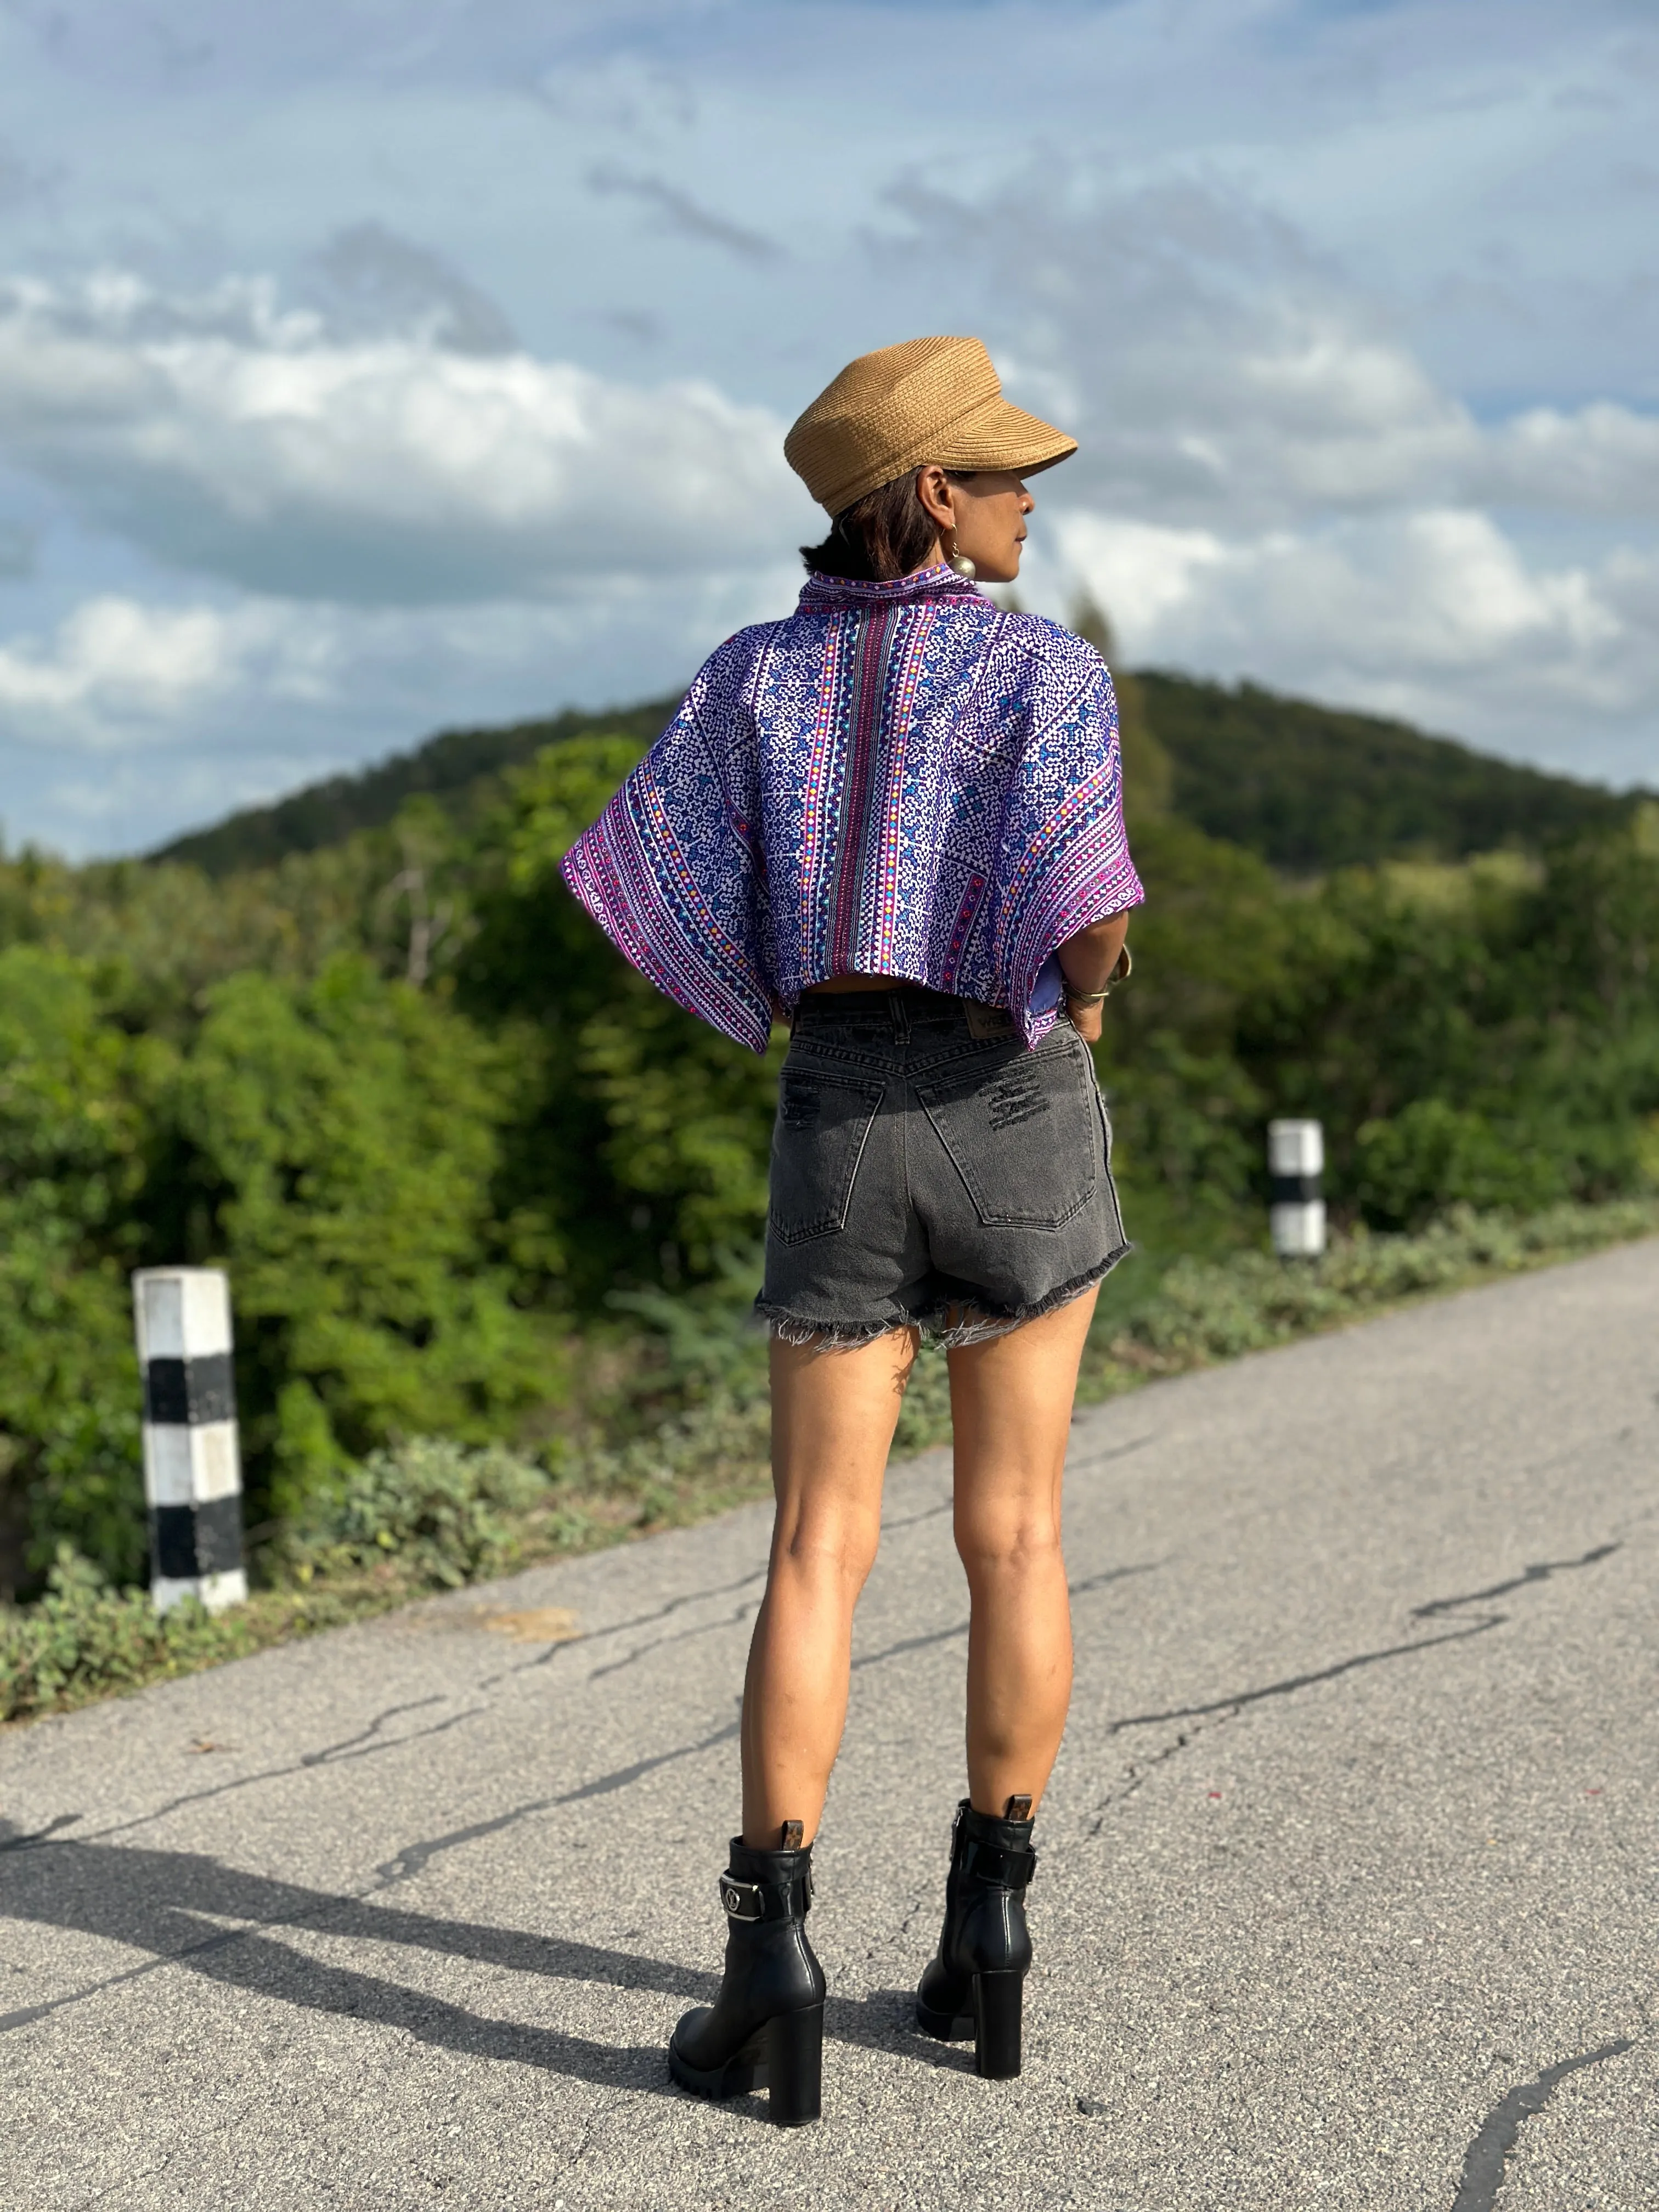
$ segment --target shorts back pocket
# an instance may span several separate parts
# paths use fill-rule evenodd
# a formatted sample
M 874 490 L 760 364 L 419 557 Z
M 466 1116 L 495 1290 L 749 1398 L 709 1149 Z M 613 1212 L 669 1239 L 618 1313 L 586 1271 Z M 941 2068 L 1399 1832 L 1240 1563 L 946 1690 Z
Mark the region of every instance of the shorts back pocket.
M 793 1054 L 782 1071 L 770 1156 L 769 1231 L 785 1244 L 795 1244 L 837 1232 L 845 1227 L 859 1166 L 884 1092 L 883 1083 L 812 1060 L 797 1061 Z
M 1093 1198 L 1103 1167 L 1098 1093 L 1087 1048 L 1069 1034 L 1064 1041 L 998 1054 L 989 1066 L 970 1064 L 915 1087 L 929 1121 L 962 1179 L 982 1226 L 1058 1229 L 1073 1218 Z

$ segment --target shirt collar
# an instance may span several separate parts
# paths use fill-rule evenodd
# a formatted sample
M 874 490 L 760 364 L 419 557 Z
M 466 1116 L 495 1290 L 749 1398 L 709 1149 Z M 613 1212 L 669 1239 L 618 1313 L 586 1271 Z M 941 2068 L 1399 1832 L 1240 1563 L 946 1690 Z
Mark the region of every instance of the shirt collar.
M 845 579 L 813 574 L 801 589 L 799 606 L 801 611 L 822 611 L 837 608 L 861 608 L 963 597 L 978 601 L 981 596 L 973 582 L 957 574 L 944 563 L 936 563 L 908 575 L 892 580 L 873 581 Z

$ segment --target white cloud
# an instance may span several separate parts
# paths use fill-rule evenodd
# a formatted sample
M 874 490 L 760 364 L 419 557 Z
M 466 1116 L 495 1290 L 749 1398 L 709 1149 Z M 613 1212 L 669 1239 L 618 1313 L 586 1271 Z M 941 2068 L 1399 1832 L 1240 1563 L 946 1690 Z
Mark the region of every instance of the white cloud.
M 1659 416 L 1644 415 L 1605 400 L 1569 413 L 1552 409 L 1528 409 L 1502 427 L 1488 441 L 1488 458 L 1477 476 L 1491 497 L 1582 514 L 1652 518 L 1659 515 Z
M 896 204 L 913 225 L 900 253 L 927 249 L 966 287 L 951 312 L 984 330 L 1017 387 L 1083 441 L 1079 459 L 1038 481 L 1033 591 L 1057 611 L 1082 580 L 1111 613 L 1126 659 L 1186 668 L 1402 715 L 1503 750 L 1595 775 L 1659 781 L 1653 716 L 1659 691 L 1659 416 L 1610 399 L 1519 410 L 1487 422 L 1443 386 L 1382 314 L 1297 234 L 1214 177 L 1127 186 L 1052 166 L 972 205 L 912 187 Z
M 1186 180 L 1129 189 L 1050 167 L 976 205 L 912 187 L 896 204 L 912 225 L 893 254 L 911 258 L 923 246 L 965 279 L 974 301 L 967 309 L 1018 362 L 1037 392 L 1070 393 L 1083 452 L 1053 483 L 1056 501 L 1081 496 L 1158 526 L 1262 529 L 1326 509 L 1364 510 L 1406 498 L 1442 495 L 1480 448 L 1480 434 L 1464 406 L 1438 389 L 1408 349 L 1341 287 L 1289 229 L 1219 184 Z
M 414 744 L 434 730 L 535 719 L 580 702 L 594 706 L 673 695 L 716 639 L 789 603 L 795 577 L 776 568 L 730 578 L 593 580 L 556 605 L 513 601 L 410 609 L 236 597 L 218 602 L 149 600 L 106 592 L 76 606 L 52 629 L 0 647 L 0 757 L 5 760 L 4 816 L 69 854 L 146 849 L 185 827 Z
M 17 473 L 41 556 L 11 604 L 62 605 L 64 574 L 89 544 L 122 583 L 0 647 L 0 738 L 17 747 L 6 804 L 64 843 L 128 848 L 327 769 L 412 743 L 439 722 L 473 724 L 672 688 L 732 626 L 787 610 L 798 577 L 791 553 L 819 519 L 781 458 L 784 415 L 699 380 L 647 387 L 527 351 L 459 264 L 381 226 L 357 223 L 299 268 L 301 291 L 246 277 L 187 290 L 118 271 L 0 287 L 0 459 Z M 896 204 L 914 228 L 879 270 L 859 264 L 869 343 L 901 334 L 889 313 L 913 313 L 918 244 L 936 275 L 929 319 L 986 334 L 1014 394 L 1079 432 L 1081 457 L 1039 482 L 1033 590 L 1057 609 L 1083 577 L 1112 611 L 1127 655 L 1370 707 L 1590 773 L 1656 776 L 1652 703 L 1659 690 L 1659 417 L 1613 399 L 1524 406 L 1486 421 L 1424 362 L 1383 312 L 1287 226 L 1211 173 L 1129 187 L 1054 165 L 971 204 L 912 188 Z M 838 363 L 803 307 L 796 341 L 764 372 L 790 402 Z M 784 307 L 825 275 L 812 240 L 785 227 L 791 253 L 767 273 Z M 664 342 L 684 343 L 668 301 Z
M 645 575 L 751 568 L 783 549 L 811 512 L 781 456 L 782 425 L 763 409 L 736 405 L 708 384 L 684 381 L 646 390 L 522 353 L 461 353 L 405 335 L 344 343 L 331 340 L 316 315 L 280 312 L 268 286 L 226 286 L 200 299 L 167 299 L 127 276 L 110 274 L 71 290 L 16 284 L 0 303 L 0 441 L 10 459 L 67 493 L 82 513 L 174 564 L 282 597 L 396 604 L 562 593 L 597 574 Z
M 1126 661 L 1183 666 L 1230 678 L 1248 675 L 1285 689 L 1402 715 L 1588 774 L 1640 773 L 1641 754 L 1620 753 L 1659 683 L 1659 563 L 1627 552 L 1594 565 L 1532 566 L 1486 514 L 1437 508 L 1228 540 L 1196 532 L 1158 532 L 1080 512 L 1061 519 L 1057 531 L 1064 560 L 1114 613 Z
M 317 267 L 327 279 L 320 308 L 285 307 L 270 280 L 241 278 L 188 295 L 107 270 L 72 286 L 19 282 L 0 291 L 0 454 L 68 497 L 78 515 L 175 566 L 275 597 L 386 605 L 571 598 L 589 578 L 755 572 L 815 526 L 815 511 L 781 459 L 782 419 L 698 380 L 644 387 L 516 349 L 488 300 L 439 257 L 375 225 L 343 233 Z M 1020 182 L 978 207 L 911 188 L 898 203 L 965 292 L 977 292 L 1010 380 L 1083 436 L 1083 455 L 1051 483 L 1055 504 L 1114 513 L 1153 530 L 1237 538 L 1362 515 L 1498 504 L 1566 515 L 1659 517 L 1659 418 L 1607 401 L 1572 410 L 1531 408 L 1485 426 L 1285 228 L 1220 185 L 1185 182 L 1123 191 L 1075 177 Z
M 1073 509 L 1058 517 L 1054 532 L 1063 560 L 1081 576 L 1096 599 L 1110 610 L 1115 629 L 1131 658 L 1147 658 L 1149 641 L 1158 636 L 1161 628 L 1193 603 L 1206 570 L 1231 565 L 1229 548 L 1219 537 L 1207 531 L 1171 529 Z
M 115 749 L 149 722 L 172 723 L 228 697 L 252 679 L 278 699 L 313 700 L 326 688 L 328 651 L 321 639 L 286 610 L 251 602 L 232 608 L 155 608 L 122 596 L 103 594 L 74 609 L 49 640 L 19 640 L 0 649 L 0 721 L 13 738 L 53 745 L 68 738 L 94 750 Z
M 1513 503 L 1566 515 L 1659 517 L 1659 416 L 1604 400 L 1575 410 L 1530 408 L 1488 424 L 1436 381 L 1399 332 L 1294 233 L 1222 182 L 1188 179 L 1129 188 L 1051 165 L 976 204 L 912 185 L 894 198 L 909 228 L 885 256 L 897 268 L 925 249 L 955 274 L 1000 360 L 1084 441 L 1079 459 L 1051 481 L 1054 501 L 1109 507 L 1157 528 L 1218 528 L 1228 536 L 1401 508 Z

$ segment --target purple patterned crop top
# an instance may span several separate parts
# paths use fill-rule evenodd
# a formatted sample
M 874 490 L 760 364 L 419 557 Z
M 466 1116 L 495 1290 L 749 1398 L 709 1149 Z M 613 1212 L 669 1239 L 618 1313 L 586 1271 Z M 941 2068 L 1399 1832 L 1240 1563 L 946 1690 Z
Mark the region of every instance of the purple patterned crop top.
M 1106 666 L 1093 648 L 1053 621 L 1001 610 L 947 568 L 939 566 L 890 583 L 811 578 L 792 617 L 740 631 L 710 656 L 670 725 L 562 863 L 568 885 L 630 962 L 664 993 L 735 1040 L 764 1052 L 775 1011 L 791 1012 L 803 987 L 851 973 L 888 975 L 1009 1009 L 1033 1044 L 1054 1022 L 1061 982 L 1054 949 L 1075 933 L 1143 899 L 1124 833 L 1115 700 Z

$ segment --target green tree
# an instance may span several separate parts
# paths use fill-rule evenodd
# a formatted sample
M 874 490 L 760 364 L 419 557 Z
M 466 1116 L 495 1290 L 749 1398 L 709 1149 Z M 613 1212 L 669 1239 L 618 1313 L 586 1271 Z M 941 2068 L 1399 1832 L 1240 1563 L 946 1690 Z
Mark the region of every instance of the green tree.
M 157 1079 L 157 1050 L 103 1020 L 93 973 L 85 963 L 30 945 L 0 951 L 0 1591 L 29 1584 L 50 1565 L 58 1538 L 67 1538 L 112 1574 L 128 1580 L 141 1572 L 145 1542 L 139 1448 L 139 1385 L 125 1267 L 141 1252 L 137 1213 L 146 1176 L 147 1096 Z
M 214 990 L 199 1034 L 179 1070 L 173 1103 L 179 1144 L 173 1193 L 179 1240 L 232 1270 L 246 1451 L 260 1506 L 286 1517 L 352 1460 L 386 1438 L 433 1431 L 480 1442 L 507 1435 L 557 1387 L 550 1340 L 515 1305 L 497 1241 L 492 1194 L 502 1127 L 516 1108 L 516 1073 L 505 1052 L 439 999 L 379 976 L 364 958 L 338 957 L 302 987 L 244 973 Z
M 1105 611 L 1086 592 L 1075 601 L 1067 617 L 1070 629 L 1099 651 L 1111 672 L 1118 709 L 1126 819 L 1132 837 L 1147 823 L 1168 814 L 1173 796 L 1175 771 L 1170 756 L 1152 731 L 1147 718 L 1144 688 L 1139 678 L 1119 664 L 1114 630 Z
M 562 1289 L 580 1307 L 594 1308 L 614 1289 L 681 1285 L 719 1273 L 724 1252 L 753 1243 L 764 1224 L 767 1159 L 781 1042 L 763 1060 L 726 1039 L 661 996 L 626 963 L 566 890 L 557 869 L 570 844 L 597 816 L 644 748 L 634 737 L 599 734 L 551 747 L 510 779 L 507 802 L 487 828 L 490 875 L 479 899 L 480 931 L 463 959 L 462 1001 L 489 1020 L 517 1024 L 526 1066 L 536 1069 L 526 1118 L 514 1130 L 501 1189 L 525 1262 L 540 1255 L 546 1296 Z

